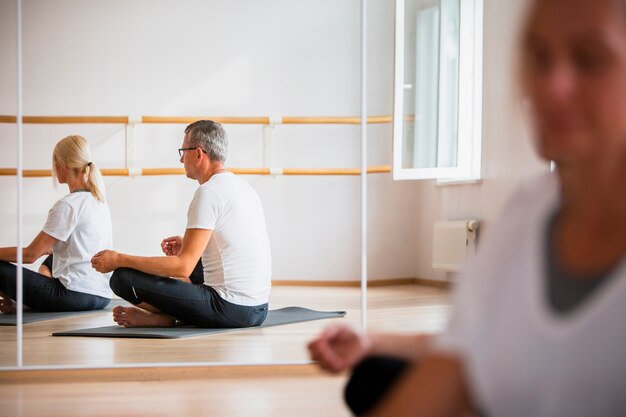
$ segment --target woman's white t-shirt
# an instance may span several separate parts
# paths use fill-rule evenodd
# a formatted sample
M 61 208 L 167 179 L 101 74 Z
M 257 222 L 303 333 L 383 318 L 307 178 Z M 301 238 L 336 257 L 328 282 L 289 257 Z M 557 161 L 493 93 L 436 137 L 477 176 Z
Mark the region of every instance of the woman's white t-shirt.
M 463 361 L 470 388 L 477 406 L 489 417 L 557 417 L 626 416 L 626 260 L 622 261 L 601 286 L 567 314 L 558 314 L 551 308 L 548 298 L 546 270 L 546 228 L 560 201 L 560 189 L 557 177 L 550 173 L 523 186 L 507 206 L 480 248 L 474 263 L 460 280 L 455 296 L 453 313 L 448 329 L 438 340 L 439 349 L 460 355 Z
M 268 302 L 271 285 L 271 254 L 265 219 L 261 202 L 256 192 L 248 183 L 228 171 L 214 175 L 197 189 L 189 208 L 187 229 L 207 229 L 213 232 L 202 256 L 205 284 L 215 289 L 223 299 L 238 305 L 251 306 L 263 304 Z
M 91 258 L 99 251 L 112 248 L 112 227 L 109 209 L 107 204 L 96 199 L 90 192 L 78 191 L 70 194 L 57 201 L 50 210 L 43 231 L 58 240 L 53 249 L 53 255 L 52 276 L 60 281 L 68 290 L 109 298 L 113 297 L 109 285 L 109 279 L 112 273 L 102 274 L 91 267 Z

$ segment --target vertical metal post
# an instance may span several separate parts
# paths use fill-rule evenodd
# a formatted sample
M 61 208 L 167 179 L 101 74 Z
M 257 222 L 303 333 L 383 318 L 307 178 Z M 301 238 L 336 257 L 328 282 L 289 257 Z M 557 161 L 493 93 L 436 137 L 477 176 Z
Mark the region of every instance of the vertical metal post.
M 22 212 L 23 164 L 23 110 L 22 69 L 22 4 L 21 0 L 16 0 L 16 7 L 17 71 L 17 117 L 16 121 L 17 131 L 17 246 L 17 272 L 16 281 L 17 295 L 16 299 L 17 305 L 17 333 L 16 337 L 17 341 L 16 345 L 17 367 L 20 368 L 23 366 L 23 356 L 22 352 L 23 340 L 23 271 L 22 230 L 23 216 Z
M 367 0 L 361 0 L 361 325 L 363 331 L 367 328 Z

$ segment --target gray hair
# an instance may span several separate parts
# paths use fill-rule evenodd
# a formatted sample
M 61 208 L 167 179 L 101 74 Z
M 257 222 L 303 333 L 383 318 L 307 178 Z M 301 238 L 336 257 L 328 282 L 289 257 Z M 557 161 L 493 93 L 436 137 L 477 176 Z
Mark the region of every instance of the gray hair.
M 221 124 L 210 120 L 199 120 L 187 126 L 185 132 L 188 136 L 190 146 L 195 147 L 199 147 L 208 154 L 211 160 L 225 162 L 228 151 L 228 142 L 226 133 Z

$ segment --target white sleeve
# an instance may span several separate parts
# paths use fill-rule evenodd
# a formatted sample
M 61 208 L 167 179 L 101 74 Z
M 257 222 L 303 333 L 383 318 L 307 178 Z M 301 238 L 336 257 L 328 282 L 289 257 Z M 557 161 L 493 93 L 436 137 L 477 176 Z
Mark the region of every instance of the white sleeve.
M 437 350 L 458 355 L 463 357 L 471 348 L 473 331 L 472 326 L 476 319 L 477 309 L 477 284 L 476 275 L 471 271 L 467 271 L 469 272 L 458 277 L 458 283 L 453 294 L 451 316 L 445 331 L 435 339 L 435 347 Z
M 219 217 L 221 209 L 221 201 L 215 192 L 204 187 L 199 187 L 196 191 L 188 210 L 188 216 L 187 229 L 198 229 L 215 230 Z
M 63 200 L 60 200 L 49 210 L 48 217 L 42 231 L 56 239 L 65 242 L 73 232 L 78 222 L 78 217 L 72 206 Z
M 466 272 L 460 276 L 453 295 L 452 312 L 448 327 L 436 340 L 435 345 L 437 349 L 465 356 L 474 349 L 481 344 L 479 328 L 484 328 L 483 322 L 492 320 L 490 306 L 501 297 L 499 293 L 506 282 L 506 276 L 500 276 L 502 270 L 506 270 L 508 260 L 515 257 L 518 250 L 519 243 L 517 238 L 527 226 L 526 213 L 530 211 L 530 206 L 534 200 L 536 181 L 518 188 L 503 209 L 498 219 L 487 233 L 477 249 L 476 257 L 468 266 Z

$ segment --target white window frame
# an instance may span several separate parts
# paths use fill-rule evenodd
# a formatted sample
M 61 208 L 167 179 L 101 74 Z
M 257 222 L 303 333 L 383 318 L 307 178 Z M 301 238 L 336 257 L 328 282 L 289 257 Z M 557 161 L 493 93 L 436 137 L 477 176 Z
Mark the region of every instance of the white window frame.
M 395 13 L 395 59 L 394 82 L 393 139 L 393 180 L 425 179 L 460 180 L 477 180 L 481 178 L 482 121 L 483 49 L 483 0 L 459 0 L 460 14 L 459 75 L 458 142 L 457 167 L 407 168 L 402 167 L 403 157 L 404 91 L 405 87 L 404 66 L 405 0 L 396 0 Z

